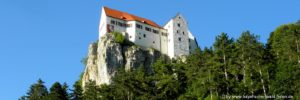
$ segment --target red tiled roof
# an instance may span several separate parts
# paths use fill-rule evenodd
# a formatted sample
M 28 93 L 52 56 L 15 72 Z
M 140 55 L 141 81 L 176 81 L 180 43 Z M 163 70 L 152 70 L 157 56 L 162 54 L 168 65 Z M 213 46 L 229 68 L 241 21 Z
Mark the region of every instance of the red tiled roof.
M 143 23 L 159 28 L 161 28 L 159 25 L 152 21 L 145 18 L 140 17 L 124 12 L 116 10 L 106 7 L 104 7 L 104 10 L 107 16 L 112 17 L 118 19 L 129 21 L 134 21 L 132 20 L 137 21 L 138 21 L 142 23 Z

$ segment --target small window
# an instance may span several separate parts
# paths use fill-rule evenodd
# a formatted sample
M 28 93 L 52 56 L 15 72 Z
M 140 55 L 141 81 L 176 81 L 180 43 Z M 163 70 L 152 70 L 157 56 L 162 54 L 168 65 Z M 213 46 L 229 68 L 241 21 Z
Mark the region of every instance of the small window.
M 183 31 L 183 35 L 185 35 L 185 33 Z
M 138 38 L 141 39 L 141 37 Z
M 140 29 L 143 29 L 143 26 L 139 24 L 136 24 L 136 27 Z
M 111 20 L 111 24 L 114 24 L 117 23 L 113 20 Z
M 181 38 L 179 36 L 178 40 L 181 41 Z
M 144 34 L 143 37 L 146 38 L 146 34 Z
M 126 27 L 131 27 L 133 25 L 131 24 L 126 24 Z
M 149 31 L 150 32 L 151 32 L 151 28 L 145 27 L 145 30 Z
M 180 15 L 178 18 L 181 19 Z
M 177 26 L 180 27 L 180 23 L 178 23 Z
M 129 38 L 132 38 L 132 36 L 129 36 Z
M 155 41 L 153 41 L 153 44 L 155 44 Z
M 122 24 L 120 22 L 116 22 L 118 23 L 116 24 L 120 26 Z
M 177 33 L 179 33 L 179 30 L 177 30 Z
M 153 29 L 153 33 L 156 33 L 157 35 L 158 31 Z

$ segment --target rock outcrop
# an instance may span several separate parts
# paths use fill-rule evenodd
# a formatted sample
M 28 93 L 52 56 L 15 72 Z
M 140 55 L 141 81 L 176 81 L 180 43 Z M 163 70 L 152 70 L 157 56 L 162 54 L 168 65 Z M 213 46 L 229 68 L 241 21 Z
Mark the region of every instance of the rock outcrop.
M 149 48 L 142 48 L 136 45 L 125 45 L 121 43 L 116 43 L 115 38 L 112 34 L 107 34 L 101 38 L 99 42 L 93 43 L 89 46 L 88 54 L 86 62 L 86 67 L 84 73 L 82 77 L 82 86 L 85 86 L 86 82 L 90 81 L 95 81 L 97 85 L 105 84 L 109 84 L 111 83 L 115 73 L 116 73 L 118 68 L 125 68 L 125 70 L 128 70 L 137 68 L 141 66 L 145 67 L 146 71 L 151 72 L 151 66 L 155 61 L 161 57 L 165 58 L 166 60 L 167 56 L 163 56 L 159 51 Z

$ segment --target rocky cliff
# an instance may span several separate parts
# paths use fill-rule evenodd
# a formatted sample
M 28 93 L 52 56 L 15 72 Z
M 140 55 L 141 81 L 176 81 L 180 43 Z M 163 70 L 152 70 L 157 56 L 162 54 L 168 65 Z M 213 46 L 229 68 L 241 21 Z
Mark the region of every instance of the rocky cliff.
M 140 66 L 144 66 L 147 71 L 151 72 L 151 66 L 157 59 L 161 57 L 166 59 L 168 57 L 162 55 L 160 52 L 150 48 L 142 48 L 138 46 L 121 43 L 116 42 L 115 36 L 111 34 L 107 34 L 101 38 L 98 42 L 90 44 L 89 48 L 86 62 L 86 66 L 82 79 L 82 84 L 84 87 L 87 81 L 92 80 L 90 81 L 95 81 L 97 85 L 106 84 L 110 84 L 112 79 L 117 71 L 118 68 L 125 68 L 125 70 L 135 69 L 136 68 Z

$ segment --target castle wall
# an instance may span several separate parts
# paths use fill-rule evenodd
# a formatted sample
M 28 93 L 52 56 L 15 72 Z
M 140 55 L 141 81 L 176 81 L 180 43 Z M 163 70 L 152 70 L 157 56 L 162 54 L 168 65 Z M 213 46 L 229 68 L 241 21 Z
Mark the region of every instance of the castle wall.
M 99 40 L 105 33 L 106 35 L 107 29 L 106 31 L 107 27 L 106 24 L 107 26 L 107 19 L 104 9 L 102 9 L 100 22 L 99 25 Z
M 160 45 L 161 40 L 160 42 L 159 28 L 155 27 L 139 22 L 136 21 L 135 23 L 142 26 L 142 28 L 137 28 L 136 26 L 136 31 L 135 33 L 136 37 L 134 43 L 136 43 L 136 44 L 146 48 L 153 48 L 160 51 L 161 50 Z M 150 28 L 152 30 L 148 31 L 146 30 L 146 27 Z M 153 29 L 158 31 L 157 32 L 156 34 L 155 32 L 154 34 Z
M 166 29 L 160 29 L 160 38 L 161 44 L 160 42 L 161 48 L 161 53 L 167 55 L 168 55 L 168 34 Z
M 176 58 L 176 56 L 189 55 L 189 44 L 188 40 L 189 42 L 188 32 L 187 23 L 183 17 L 180 14 L 173 18 L 174 22 L 173 20 L 174 32 L 174 52 L 175 50 L 174 54 Z
M 174 53 L 174 30 L 173 26 L 174 26 L 173 24 L 173 20 L 170 20 L 164 27 L 167 31 L 168 35 L 167 38 L 168 36 L 167 41 L 168 53 L 167 53 L 170 58 L 173 58 L 175 56 Z

